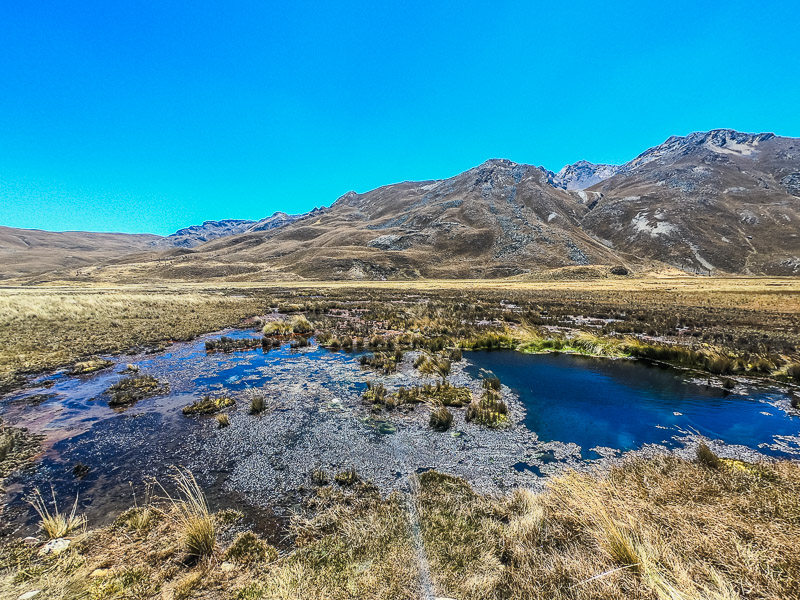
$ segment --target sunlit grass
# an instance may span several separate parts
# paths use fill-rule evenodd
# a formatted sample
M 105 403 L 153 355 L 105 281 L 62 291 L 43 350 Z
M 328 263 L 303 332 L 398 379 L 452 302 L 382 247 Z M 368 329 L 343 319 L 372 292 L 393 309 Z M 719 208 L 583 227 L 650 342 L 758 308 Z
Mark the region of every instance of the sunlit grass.
M 70 512 L 62 512 L 58 507 L 55 491 L 51 488 L 52 498 L 52 509 L 44 498 L 41 492 L 37 487 L 29 501 L 40 518 L 40 528 L 49 539 L 55 539 L 64 537 L 75 531 L 79 530 L 85 527 L 87 521 L 85 515 L 77 515 L 78 501 L 77 494 Z

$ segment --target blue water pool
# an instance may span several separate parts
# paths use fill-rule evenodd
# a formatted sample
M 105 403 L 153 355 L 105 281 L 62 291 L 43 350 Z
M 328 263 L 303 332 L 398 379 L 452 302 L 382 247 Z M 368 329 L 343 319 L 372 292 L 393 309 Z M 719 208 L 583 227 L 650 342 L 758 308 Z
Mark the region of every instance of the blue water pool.
M 623 451 L 636 449 L 647 443 L 671 444 L 673 436 L 683 431 L 696 433 L 731 444 L 743 445 L 774 456 L 787 455 L 780 449 L 763 445 L 773 445 L 777 436 L 797 436 L 800 431 L 800 419 L 770 404 L 782 398 L 781 393 L 752 389 L 746 394 L 732 394 L 720 389 L 690 382 L 681 371 L 640 361 L 600 359 L 566 354 L 525 354 L 511 351 L 472 352 L 466 356 L 472 364 L 468 371 L 475 377 L 483 369 L 492 372 L 517 393 L 527 409 L 525 424 L 543 440 L 573 442 L 581 446 L 583 457 L 594 458 L 593 447 L 609 447 Z

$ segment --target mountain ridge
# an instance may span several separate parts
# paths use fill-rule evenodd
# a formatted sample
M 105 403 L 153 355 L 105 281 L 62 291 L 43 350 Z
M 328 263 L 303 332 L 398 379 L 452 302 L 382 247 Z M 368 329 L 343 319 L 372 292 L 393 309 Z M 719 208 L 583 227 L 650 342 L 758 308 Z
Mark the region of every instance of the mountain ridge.
M 800 272 L 800 242 L 797 225 L 800 220 L 800 140 L 767 133 L 742 133 L 727 128 L 670 137 L 622 165 L 598 165 L 581 160 L 554 173 L 540 167 L 494 158 L 447 179 L 395 183 L 362 193 L 345 192 L 330 205 L 299 216 L 278 212 L 258 222 L 235 220 L 208 222 L 173 233 L 194 236 L 198 243 L 115 258 L 107 265 L 98 264 L 88 276 L 103 278 L 218 278 L 233 279 L 294 277 L 348 279 L 439 277 L 498 277 L 529 274 L 572 266 L 621 265 L 634 272 L 660 265 L 700 274 L 751 274 L 792 275 Z

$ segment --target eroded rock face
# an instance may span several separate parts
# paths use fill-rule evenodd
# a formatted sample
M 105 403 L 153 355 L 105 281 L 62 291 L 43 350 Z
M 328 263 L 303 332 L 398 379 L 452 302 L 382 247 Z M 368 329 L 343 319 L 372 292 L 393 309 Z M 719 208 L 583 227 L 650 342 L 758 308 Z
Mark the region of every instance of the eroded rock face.
M 787 191 L 791 194 L 795 196 L 800 197 L 800 172 L 795 172 L 786 176 L 781 179 L 781 183 Z

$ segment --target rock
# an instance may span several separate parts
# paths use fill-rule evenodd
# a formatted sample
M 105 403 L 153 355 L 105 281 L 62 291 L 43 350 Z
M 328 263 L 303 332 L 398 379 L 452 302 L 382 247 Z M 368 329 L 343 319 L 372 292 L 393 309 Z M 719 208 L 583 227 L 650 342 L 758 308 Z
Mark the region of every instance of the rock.
M 48 555 L 50 554 L 57 555 L 67 549 L 71 543 L 71 540 L 64 538 L 59 538 L 50 541 L 41 548 L 39 552 L 40 555 Z
M 222 572 L 226 572 L 225 573 L 234 571 L 236 567 L 233 563 L 229 562 L 226 561 L 221 564 L 221 568 Z
M 28 545 L 37 545 L 41 542 L 38 538 L 30 536 L 23 538 L 23 543 L 27 544 Z
M 17 600 L 30 600 L 40 594 L 40 590 L 31 590 L 19 596 Z

